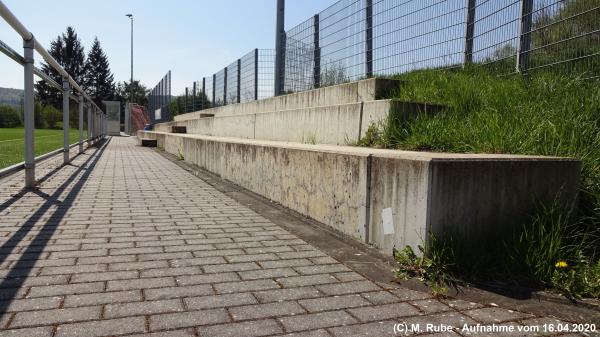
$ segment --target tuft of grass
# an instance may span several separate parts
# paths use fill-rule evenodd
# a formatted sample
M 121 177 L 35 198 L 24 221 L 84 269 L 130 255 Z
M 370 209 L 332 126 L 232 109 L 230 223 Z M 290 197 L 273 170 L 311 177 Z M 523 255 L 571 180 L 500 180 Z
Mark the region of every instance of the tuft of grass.
M 500 279 L 515 283 L 554 289 L 572 298 L 583 296 L 598 296 L 600 249 L 598 238 L 600 230 L 600 88 L 598 81 L 556 73 L 537 73 L 529 76 L 513 75 L 500 77 L 485 68 L 475 67 L 457 70 L 424 70 L 397 76 L 404 81 L 394 97 L 406 101 L 435 103 L 447 106 L 448 110 L 434 116 L 422 115 L 410 121 L 401 121 L 392 115 L 382 125 L 372 125 L 357 145 L 409 150 L 466 153 L 494 153 L 576 157 L 582 161 L 582 169 L 579 204 L 576 210 L 561 209 L 554 205 L 540 205 L 539 211 L 515 233 L 506 233 L 496 246 L 486 245 L 486 252 L 477 252 L 475 247 L 467 247 L 456 236 L 446 251 L 451 250 L 454 264 L 447 272 L 465 279 Z M 565 262 L 568 267 L 556 267 L 559 261 Z M 437 254 L 435 245 L 428 254 Z M 448 240 L 440 236 L 439 241 Z

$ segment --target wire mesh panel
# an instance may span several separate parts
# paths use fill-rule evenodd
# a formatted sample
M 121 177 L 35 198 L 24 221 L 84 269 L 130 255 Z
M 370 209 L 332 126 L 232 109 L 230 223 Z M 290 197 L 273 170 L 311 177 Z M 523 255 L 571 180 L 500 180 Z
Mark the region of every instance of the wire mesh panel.
M 321 57 L 320 66 L 320 75 L 321 85 L 324 86 L 356 80 L 366 76 L 366 60 L 365 56 L 366 46 L 366 0 L 341 0 L 319 13 L 320 37 L 319 41 Z
M 481 64 L 490 64 L 504 72 L 513 72 L 516 68 L 516 58 L 518 53 L 521 16 L 521 0 L 499 1 L 487 1 L 478 1 L 475 8 L 474 32 L 473 41 L 473 62 Z
M 227 84 L 226 88 L 227 92 L 226 97 L 226 104 L 233 104 L 238 103 L 238 70 L 239 68 L 237 60 L 227 66 Z
M 444 1 L 434 0 L 416 1 L 394 0 L 379 0 L 373 3 L 373 66 L 375 75 L 386 75 L 405 72 L 417 69 L 430 68 L 444 68 L 462 65 L 464 60 L 466 21 L 466 1 L 448 0 Z M 498 3 L 503 1 L 491 1 Z
M 522 33 L 530 35 L 531 45 L 526 55 L 521 54 L 527 61 L 527 71 L 545 70 L 550 69 L 585 75 L 587 77 L 600 77 L 600 2 L 589 0 L 570 1 L 548 0 L 534 0 L 531 8 L 531 29 Z
M 221 70 L 215 74 L 215 78 L 214 83 L 215 83 L 215 87 L 214 91 L 215 91 L 214 97 L 215 97 L 214 105 L 217 106 L 221 106 L 225 104 L 225 69 Z
M 214 77 L 210 76 L 204 78 L 205 83 L 204 84 L 205 95 L 207 100 L 207 104 L 204 107 L 209 108 L 213 106 L 213 78 Z
M 149 119 L 154 123 L 167 121 L 171 119 L 170 107 L 171 99 L 171 72 L 169 71 L 150 92 L 148 96 L 148 111 Z
M 267 98 L 274 96 L 274 80 L 275 74 L 274 70 L 275 64 L 275 50 L 271 49 L 258 49 L 258 99 L 262 99 Z
M 256 91 L 256 78 L 257 52 L 253 50 L 242 57 L 240 62 L 241 64 L 240 87 L 240 101 L 243 102 L 253 100 L 255 99 Z
M 283 89 L 285 93 L 307 90 L 314 87 L 313 75 L 314 63 L 314 22 L 312 18 L 286 32 L 285 41 L 285 48 Z

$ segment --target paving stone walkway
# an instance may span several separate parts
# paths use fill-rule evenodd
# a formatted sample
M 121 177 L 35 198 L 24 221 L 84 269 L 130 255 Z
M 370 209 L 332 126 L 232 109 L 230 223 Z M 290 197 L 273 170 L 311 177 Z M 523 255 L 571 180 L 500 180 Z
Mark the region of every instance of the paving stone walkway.
M 51 173 L 36 192 L 21 193 L 22 174 L 0 182 L 0 336 L 176 336 L 378 336 L 395 336 L 394 323 L 420 324 L 422 334 L 428 324 L 449 324 L 457 326 L 498 323 L 508 326 L 539 325 L 555 321 L 524 313 L 457 300 L 444 302 L 433 299 L 427 294 L 405 289 L 385 289 L 225 195 L 150 149 L 137 147 L 134 138 L 111 138 L 101 149 L 91 148 L 63 169 L 52 163 L 43 164 L 42 173 Z M 459 330 L 434 334 L 438 336 L 485 336 L 489 334 L 468 334 Z M 541 334 L 516 332 L 489 336 L 520 336 Z

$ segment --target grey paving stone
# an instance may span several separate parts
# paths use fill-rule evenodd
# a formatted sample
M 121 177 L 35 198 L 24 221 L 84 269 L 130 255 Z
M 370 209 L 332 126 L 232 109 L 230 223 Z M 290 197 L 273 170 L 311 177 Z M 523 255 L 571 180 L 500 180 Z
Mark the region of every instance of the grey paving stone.
M 0 331 L 0 337 L 53 337 L 54 329 L 51 325 L 46 327 L 27 328 L 17 329 L 12 329 L 4 330 Z
M 315 275 L 310 275 L 298 276 L 279 278 L 277 280 L 283 287 L 288 288 L 304 286 L 316 285 L 332 283 L 340 283 L 336 278 L 329 274 L 317 274 Z
M 247 320 L 252 319 L 267 318 L 305 313 L 307 312 L 298 303 L 291 301 L 287 301 L 285 302 L 278 302 L 263 304 L 243 306 L 241 307 L 230 308 L 229 311 L 234 320 Z
M 278 318 L 285 327 L 286 330 L 291 332 L 298 331 L 315 329 L 347 325 L 349 324 L 358 323 L 354 318 L 344 311 L 329 311 L 331 312 L 326 312 L 302 315 Z
M 184 300 L 188 308 L 193 309 L 201 309 L 212 308 L 227 307 L 243 305 L 248 304 L 254 304 L 258 303 L 256 299 L 252 294 L 248 293 L 240 293 L 238 294 L 229 294 L 208 296 L 185 298 Z
M 278 289 L 274 290 L 260 291 L 254 292 L 254 294 L 259 301 L 264 303 L 266 302 L 270 302 L 288 300 L 293 300 L 313 298 L 323 296 L 323 294 L 313 287 L 297 287 L 299 288 Z
M 18 312 L 11 322 L 10 327 L 13 328 L 30 326 L 47 325 L 65 323 L 89 320 L 100 319 L 101 307 L 97 306 L 93 307 L 86 307 L 62 309 L 58 309 L 34 311 Z
M 145 298 L 147 300 L 167 299 L 172 298 L 193 297 L 198 296 L 209 295 L 214 293 L 213 289 L 210 285 L 206 284 L 202 284 L 198 285 L 184 286 L 162 288 L 148 289 L 144 290 Z
M 359 308 L 349 309 L 349 312 L 363 322 L 366 322 L 378 320 L 383 320 L 400 317 L 408 316 L 419 315 L 420 313 L 416 308 L 406 303 L 391 303 L 393 304 L 388 304 L 376 306 L 363 307 Z
M 172 312 L 183 311 L 184 309 L 181 301 L 177 299 L 172 299 L 168 300 L 161 300 L 125 303 L 109 304 L 105 306 L 104 313 L 104 317 L 109 318 L 116 318 L 137 315 L 142 315 Z
M 224 323 L 230 321 L 229 315 L 225 309 L 210 309 L 212 310 L 192 311 L 155 315 L 150 316 L 150 328 L 152 331 L 161 330 L 170 330 L 187 327 L 191 327 L 211 324 Z
M 329 295 L 338 295 L 354 293 L 358 293 L 371 291 L 382 290 L 378 286 L 373 283 L 369 281 L 352 281 L 354 282 L 337 283 L 333 284 L 319 285 L 315 286 L 322 292 Z
M 532 315 L 506 309 L 495 307 L 492 308 L 485 308 L 475 309 L 462 312 L 466 315 L 474 319 L 479 322 L 484 323 L 495 323 L 507 321 L 511 321 L 530 318 L 534 316 Z
M 358 294 L 350 294 L 352 295 L 347 295 L 328 297 L 322 297 L 311 299 L 300 300 L 299 303 L 310 312 L 314 312 L 350 308 L 370 305 L 372 304 Z
M 263 279 L 259 280 L 243 281 L 238 282 L 218 283 L 213 285 L 217 293 L 232 293 L 239 292 L 256 291 L 268 289 L 278 289 L 279 285 L 275 281 L 268 279 Z
M 63 337 L 100 336 L 119 335 L 123 334 L 145 332 L 145 321 L 144 317 L 129 317 L 127 318 L 115 319 L 68 324 L 59 325 L 56 331 L 55 337 Z
M 262 320 L 225 324 L 198 328 L 199 336 L 204 337 L 258 337 L 271 335 L 284 332 L 275 320 L 269 319 L 267 320 Z
M 108 304 L 113 303 L 142 301 L 141 291 L 137 290 L 131 290 L 129 291 L 104 292 L 88 294 L 67 295 L 64 302 L 64 307 L 73 307 Z
M 243 271 L 237 273 L 243 280 L 251 280 L 267 278 L 273 278 L 295 276 L 299 274 L 291 268 L 274 268 L 272 269 L 261 269 L 249 271 Z
M 4 312 L 11 312 L 26 311 L 35 310 L 54 309 L 59 307 L 62 301 L 62 297 L 58 297 L 43 297 L 37 298 L 19 299 L 15 299 L 8 301 L 0 301 L 0 307 L 2 307 Z

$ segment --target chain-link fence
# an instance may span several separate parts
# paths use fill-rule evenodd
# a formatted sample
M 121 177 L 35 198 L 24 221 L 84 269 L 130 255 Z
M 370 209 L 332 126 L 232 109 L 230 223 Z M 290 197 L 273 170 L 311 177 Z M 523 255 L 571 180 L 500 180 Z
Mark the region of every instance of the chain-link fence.
M 278 93 L 290 93 L 377 76 L 389 76 L 421 69 L 444 69 L 472 65 L 489 66 L 500 74 L 508 74 L 516 72 L 529 73 L 542 70 L 580 75 L 590 78 L 600 78 L 600 0 L 353 0 L 341 0 L 284 33 L 279 72 L 275 67 L 276 50 L 253 50 L 212 76 L 204 78 L 186 90 L 185 96 L 178 98 L 178 112 L 182 113 L 223 105 L 271 97 L 275 94 L 274 81 L 276 74 L 280 77 Z
M 183 113 L 200 110 L 212 107 L 243 102 L 271 97 L 274 95 L 274 79 L 275 51 L 271 49 L 254 49 L 211 76 L 202 78 L 202 80 L 193 83 L 191 87 L 186 87 L 184 94 L 176 98 L 175 107 L 179 113 Z
M 172 99 L 171 92 L 171 71 L 168 71 L 167 73 L 152 90 L 151 89 L 148 95 L 148 116 L 152 124 L 153 123 L 158 123 L 171 120 L 172 116 L 171 109 L 171 103 Z
M 468 64 L 491 65 L 501 74 L 519 72 L 528 73 L 542 69 L 581 75 L 592 78 L 600 77 L 600 2 L 596 0 L 467 0 L 463 1 L 447 0 L 408 1 L 404 0 L 341 0 L 304 22 L 286 31 L 281 75 L 282 93 L 298 91 L 380 75 L 391 75 L 421 69 L 461 67 Z

